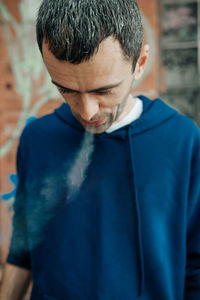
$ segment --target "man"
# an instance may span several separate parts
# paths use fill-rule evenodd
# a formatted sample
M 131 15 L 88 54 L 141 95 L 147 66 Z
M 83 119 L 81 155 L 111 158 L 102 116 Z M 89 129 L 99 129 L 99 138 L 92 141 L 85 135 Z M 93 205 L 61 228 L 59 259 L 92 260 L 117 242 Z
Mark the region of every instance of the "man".
M 23 132 L 20 141 L 17 160 L 19 183 L 16 198 L 12 240 L 5 270 L 0 299 L 11 300 L 21 299 L 32 275 L 33 284 L 31 300 L 46 299 L 80 299 L 119 300 L 123 299 L 167 300 L 200 299 L 200 134 L 198 129 L 190 119 L 181 115 L 158 99 L 152 101 L 143 96 L 133 97 L 130 93 L 133 82 L 142 76 L 148 56 L 148 44 L 142 47 L 143 37 L 141 18 L 136 1 L 108 0 L 43 0 L 39 11 L 37 23 L 37 40 L 45 63 L 54 85 L 58 88 L 64 99 L 64 103 L 53 113 L 37 120 L 28 125 Z

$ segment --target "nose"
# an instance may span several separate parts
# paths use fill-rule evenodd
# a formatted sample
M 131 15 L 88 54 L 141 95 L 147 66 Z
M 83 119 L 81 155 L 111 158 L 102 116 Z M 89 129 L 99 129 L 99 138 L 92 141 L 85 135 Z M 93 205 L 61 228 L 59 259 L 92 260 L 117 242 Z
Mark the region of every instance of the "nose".
M 82 95 L 79 104 L 79 113 L 82 119 L 86 120 L 84 121 L 90 121 L 97 113 L 98 115 L 99 109 L 99 105 L 97 99 L 94 98 L 94 96 L 88 95 Z

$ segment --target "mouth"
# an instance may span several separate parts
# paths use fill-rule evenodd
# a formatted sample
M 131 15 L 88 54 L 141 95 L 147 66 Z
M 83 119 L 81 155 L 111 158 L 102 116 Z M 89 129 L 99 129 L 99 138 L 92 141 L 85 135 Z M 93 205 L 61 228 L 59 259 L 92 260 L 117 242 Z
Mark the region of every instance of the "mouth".
M 106 118 L 105 117 L 103 118 L 95 121 L 91 121 L 89 122 L 82 119 L 83 123 L 85 126 L 96 127 L 102 125 L 105 121 Z

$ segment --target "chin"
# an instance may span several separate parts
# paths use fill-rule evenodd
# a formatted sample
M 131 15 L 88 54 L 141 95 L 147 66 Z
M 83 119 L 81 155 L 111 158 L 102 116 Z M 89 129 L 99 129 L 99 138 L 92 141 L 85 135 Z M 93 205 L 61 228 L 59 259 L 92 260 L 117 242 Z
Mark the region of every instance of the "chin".
M 105 126 L 105 125 L 103 126 L 96 127 L 84 126 L 84 127 L 86 131 L 94 134 L 100 134 L 106 131 L 109 127 L 110 126 Z
M 93 134 L 99 134 L 103 133 L 106 129 L 102 129 L 94 128 L 96 129 L 92 128 L 87 128 L 89 127 L 85 128 L 86 131 Z

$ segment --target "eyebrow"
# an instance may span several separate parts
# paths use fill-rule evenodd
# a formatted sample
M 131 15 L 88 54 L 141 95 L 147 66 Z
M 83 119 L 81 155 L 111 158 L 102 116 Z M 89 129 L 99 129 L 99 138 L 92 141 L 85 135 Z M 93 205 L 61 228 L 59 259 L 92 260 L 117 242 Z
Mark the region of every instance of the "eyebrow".
M 85 91 L 88 93 L 98 92 L 111 89 L 117 87 L 122 84 L 123 81 L 120 82 L 116 84 L 113 84 L 105 86 L 92 90 Z M 56 82 L 52 80 L 52 83 L 58 87 L 65 90 L 69 92 L 73 92 L 80 93 L 80 91 L 71 89 L 67 87 L 65 87 Z

